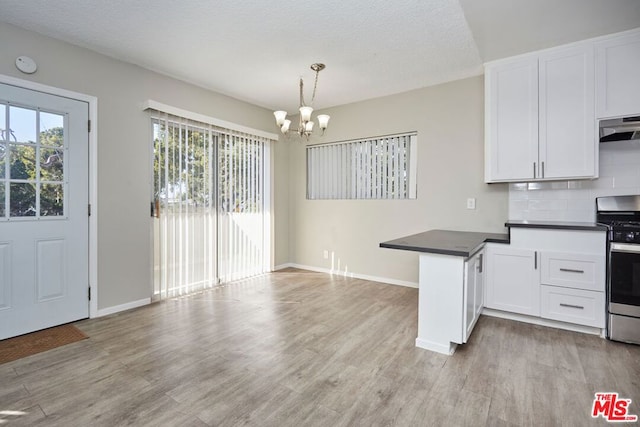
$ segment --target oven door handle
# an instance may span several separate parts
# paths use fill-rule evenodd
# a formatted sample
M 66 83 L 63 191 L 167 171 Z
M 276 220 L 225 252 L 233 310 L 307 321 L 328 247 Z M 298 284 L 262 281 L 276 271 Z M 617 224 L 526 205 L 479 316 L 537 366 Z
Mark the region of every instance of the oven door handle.
M 610 248 L 610 252 L 631 253 L 635 253 L 640 254 L 640 245 L 636 244 L 615 243 L 611 243 Z

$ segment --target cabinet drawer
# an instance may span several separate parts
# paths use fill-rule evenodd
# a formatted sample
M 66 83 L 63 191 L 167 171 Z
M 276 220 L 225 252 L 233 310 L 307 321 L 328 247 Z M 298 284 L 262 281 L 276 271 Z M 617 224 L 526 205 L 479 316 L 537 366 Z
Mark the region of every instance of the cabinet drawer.
M 552 286 L 541 285 L 541 317 L 561 321 L 599 328 L 604 328 L 605 324 L 605 303 L 604 292 L 598 292 Z
M 604 292 L 605 288 L 605 255 L 573 254 L 546 252 L 541 252 L 541 283 L 547 285 L 552 285 L 594 291 Z

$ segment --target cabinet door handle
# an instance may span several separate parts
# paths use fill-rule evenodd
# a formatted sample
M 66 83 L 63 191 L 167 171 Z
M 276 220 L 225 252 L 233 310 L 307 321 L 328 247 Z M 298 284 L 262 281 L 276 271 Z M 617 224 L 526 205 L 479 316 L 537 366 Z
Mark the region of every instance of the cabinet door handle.
M 535 251 L 534 254 L 534 269 L 537 269 L 537 251 Z
M 573 269 L 563 268 L 558 269 L 563 272 L 579 273 L 582 274 L 584 273 L 584 270 Z
M 482 273 L 483 271 L 483 254 L 480 254 L 479 257 L 479 273 Z
M 536 179 L 536 162 L 533 162 L 533 178 Z
M 541 169 L 542 169 L 541 173 L 541 177 L 544 178 L 545 176 L 545 163 L 543 160 L 541 163 Z
M 570 304 L 560 303 L 559 305 L 562 307 L 573 308 L 583 310 L 584 308 L 584 306 L 574 305 Z

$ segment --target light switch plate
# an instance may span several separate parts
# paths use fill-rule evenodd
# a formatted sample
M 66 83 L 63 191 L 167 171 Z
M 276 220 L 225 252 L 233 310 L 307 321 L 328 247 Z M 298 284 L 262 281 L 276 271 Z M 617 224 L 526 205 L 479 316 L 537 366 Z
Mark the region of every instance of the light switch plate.
M 475 209 L 476 207 L 476 199 L 474 198 L 468 198 L 467 201 L 467 209 Z

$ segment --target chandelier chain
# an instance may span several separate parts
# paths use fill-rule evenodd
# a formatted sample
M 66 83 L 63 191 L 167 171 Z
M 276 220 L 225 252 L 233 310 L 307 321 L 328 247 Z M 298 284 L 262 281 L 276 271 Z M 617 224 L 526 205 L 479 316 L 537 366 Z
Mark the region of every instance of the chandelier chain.
M 299 86 L 300 95 L 299 93 L 300 101 L 300 107 L 304 106 L 306 105 L 304 100 L 303 85 L 303 79 L 301 78 L 300 77 Z
M 312 106 L 315 99 L 317 86 L 318 80 L 319 70 L 316 70 L 315 80 L 314 82 L 314 86 L 312 94 L 311 104 Z

